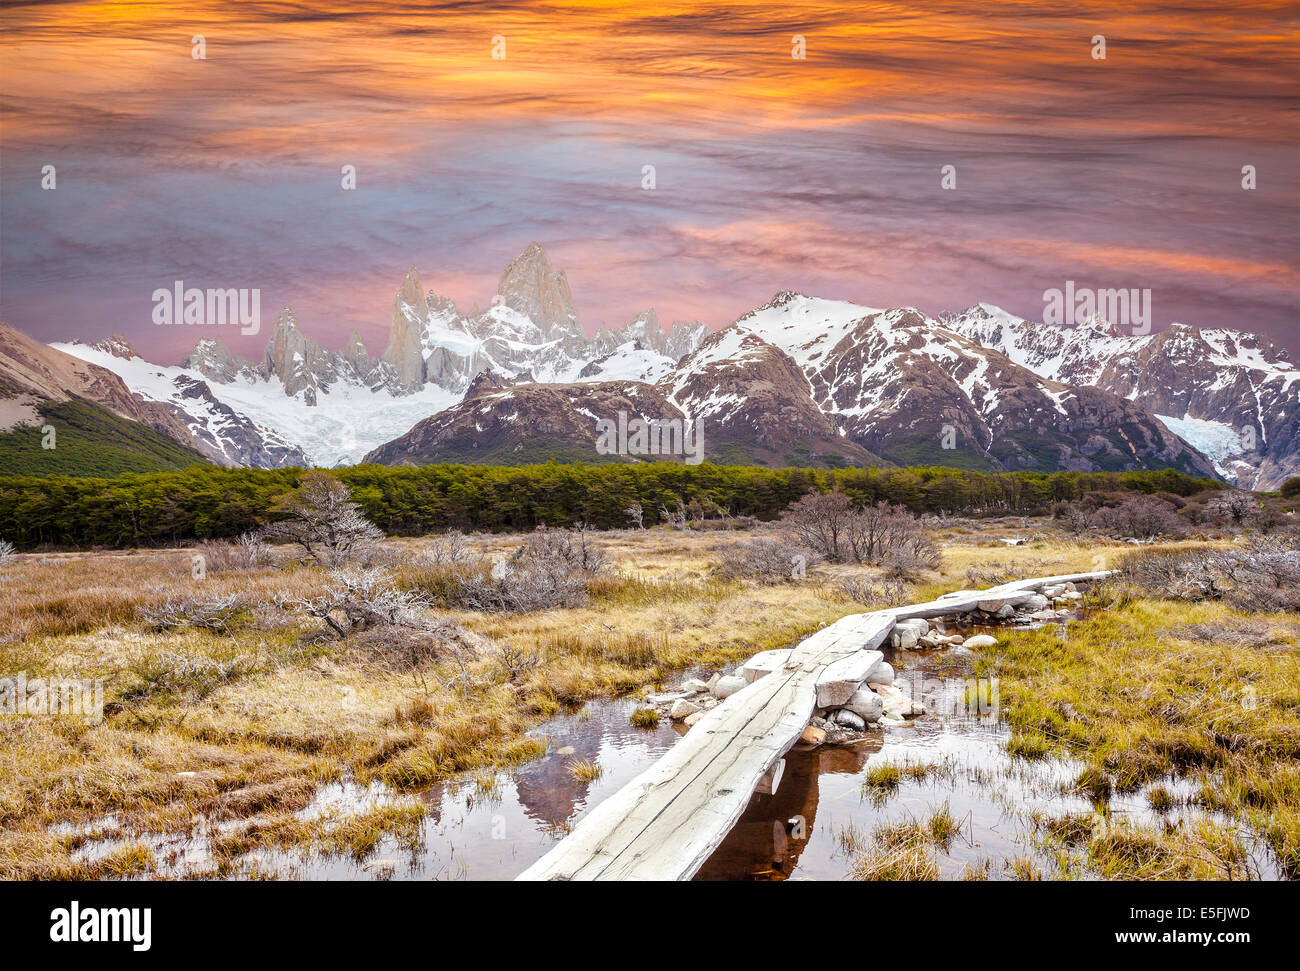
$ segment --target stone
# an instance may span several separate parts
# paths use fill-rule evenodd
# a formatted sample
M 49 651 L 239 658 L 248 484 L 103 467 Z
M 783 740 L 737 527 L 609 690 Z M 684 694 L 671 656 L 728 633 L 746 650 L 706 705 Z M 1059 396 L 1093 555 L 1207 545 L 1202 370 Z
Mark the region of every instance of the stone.
M 880 720 L 880 724 L 885 726 L 896 727 L 903 726 L 909 724 L 906 719 L 901 716 L 889 713 L 885 713 Z
M 720 673 L 714 673 L 711 678 L 707 681 L 706 686 L 708 690 L 712 693 L 722 676 Z
M 978 609 L 988 613 L 997 614 L 1004 606 L 1011 606 L 1007 600 L 1003 599 L 991 599 L 987 600 L 982 600 L 977 603 Z
M 1079 601 L 1083 599 L 1082 594 L 1076 591 L 1067 591 L 1061 595 L 1061 599 L 1069 601 Z
M 816 681 L 816 703 L 818 708 L 831 708 L 843 706 L 871 671 L 883 658 L 882 652 L 873 650 L 859 650 L 827 666 Z
M 650 694 L 646 696 L 647 703 L 653 705 L 665 705 L 688 697 L 689 695 L 685 692 L 670 692 L 659 694 Z
M 682 683 L 681 690 L 692 695 L 701 693 L 709 690 L 709 686 L 704 681 L 697 679 L 688 679 Z
M 1021 605 L 1021 609 L 1030 612 L 1040 611 L 1046 608 L 1049 604 L 1048 598 L 1040 594 L 1035 594 L 1028 599 L 1025 603 Z
M 892 684 L 895 678 L 895 672 L 893 666 L 882 659 L 873 666 L 864 679 L 866 682 L 876 684 Z
M 1044 609 L 1033 612 L 1029 616 L 1031 620 L 1040 621 L 1048 621 L 1056 619 L 1058 613 L 1054 610 L 1048 609 Z
M 725 699 L 746 687 L 748 683 L 742 678 L 735 675 L 729 675 L 720 678 L 713 688 L 713 693 L 716 698 L 720 700 Z
M 790 650 L 778 649 L 760 652 L 744 663 L 737 673 L 748 683 L 753 683 L 770 673 L 783 667 L 790 655 Z
M 858 731 L 864 731 L 866 728 L 866 720 L 856 713 L 846 708 L 837 710 L 832 717 L 833 722 L 838 725 Z
M 947 636 L 949 645 L 960 645 L 964 643 L 965 639 L 963 635 L 954 633 Z
M 886 715 L 905 716 L 911 713 L 913 709 L 913 704 L 911 699 L 905 696 L 900 693 L 883 699 L 882 710 L 882 717 Z
M 1052 585 L 1044 586 L 1042 590 L 1042 595 L 1050 599 L 1057 597 L 1066 591 L 1065 586 L 1060 584 L 1054 584 Z
M 847 702 L 844 709 L 853 713 L 862 718 L 866 722 L 873 722 L 879 719 L 883 711 L 883 698 L 874 691 L 867 689 L 859 689 Z
M 684 725 L 688 728 L 692 727 L 704 717 L 705 713 L 704 711 L 698 711 L 687 716 L 682 720 Z
M 826 732 L 819 728 L 809 725 L 804 729 L 800 740 L 806 744 L 819 745 L 825 742 L 826 738 Z
M 918 639 L 917 644 L 917 648 L 932 649 L 937 648 L 946 644 L 946 640 L 944 640 L 932 635 L 927 635 Z
M 1008 603 L 1003 605 L 1000 609 L 996 611 L 996 616 L 1003 619 L 1007 619 L 1013 617 L 1016 611 L 1014 606 Z
M 891 635 L 891 646 L 898 650 L 911 650 L 917 645 L 919 638 L 915 631 L 911 629 L 896 629 Z
M 690 716 L 703 711 L 698 705 L 684 699 L 680 699 L 675 701 L 669 711 L 669 716 L 672 720 L 677 721 L 683 720 Z
M 996 638 L 988 634 L 979 634 L 968 638 L 963 642 L 963 646 L 970 648 L 983 648 L 996 646 L 999 642 Z

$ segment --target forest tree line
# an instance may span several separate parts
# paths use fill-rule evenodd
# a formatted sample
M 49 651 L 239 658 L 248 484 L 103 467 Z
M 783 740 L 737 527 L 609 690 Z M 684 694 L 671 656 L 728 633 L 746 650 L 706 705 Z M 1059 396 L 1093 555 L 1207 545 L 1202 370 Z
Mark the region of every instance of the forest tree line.
M 365 515 L 389 535 L 418 535 L 452 529 L 471 531 L 528 531 L 539 525 L 566 526 L 581 521 L 600 529 L 628 527 L 631 509 L 640 507 L 644 526 L 655 525 L 686 511 L 691 518 L 749 517 L 770 521 L 806 493 L 837 488 L 858 502 L 889 501 L 915 512 L 973 515 L 1046 513 L 1054 502 L 1076 500 L 1088 494 L 1169 493 L 1184 496 L 1225 487 L 1219 482 L 1189 477 L 1174 470 L 1090 473 L 984 473 L 938 467 L 824 470 L 654 463 L 589 465 L 548 463 L 534 466 L 428 465 L 419 467 L 355 466 L 331 471 L 352 490 Z M 231 469 L 200 465 L 173 472 L 124 475 L 112 478 L 0 476 L 0 536 L 25 550 L 41 547 L 122 547 L 173 545 L 204 538 L 233 537 L 271 521 L 277 500 L 298 486 L 305 469 Z

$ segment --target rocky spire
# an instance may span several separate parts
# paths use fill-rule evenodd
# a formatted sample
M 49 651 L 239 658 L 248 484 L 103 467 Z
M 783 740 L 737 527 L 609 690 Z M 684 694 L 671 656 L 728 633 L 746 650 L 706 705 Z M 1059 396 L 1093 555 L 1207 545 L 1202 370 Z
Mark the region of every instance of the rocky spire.
M 548 340 L 571 336 L 584 336 L 578 321 L 567 279 L 563 271 L 555 271 L 545 250 L 539 243 L 533 242 L 507 266 L 499 281 L 497 294 L 505 305 L 526 315 L 541 329 Z
M 241 371 L 252 370 L 253 366 L 248 360 L 232 354 L 220 338 L 206 338 L 197 342 L 190 354 L 179 363 L 181 367 L 198 371 L 210 380 L 220 383 L 229 383 L 235 379 Z
M 337 355 L 306 337 L 298 327 L 293 311 L 286 307 L 279 315 L 264 356 L 263 372 L 266 376 L 277 375 L 282 382 L 286 395 L 293 396 L 304 391 L 303 400 L 310 405 L 316 404 L 317 389 L 327 389 L 337 377 Z
M 381 357 L 389 372 L 388 384 L 392 390 L 401 393 L 415 393 L 423 387 L 425 376 L 422 348 L 427 310 L 416 267 L 410 266 L 401 287 L 395 296 L 391 321 L 388 344 Z

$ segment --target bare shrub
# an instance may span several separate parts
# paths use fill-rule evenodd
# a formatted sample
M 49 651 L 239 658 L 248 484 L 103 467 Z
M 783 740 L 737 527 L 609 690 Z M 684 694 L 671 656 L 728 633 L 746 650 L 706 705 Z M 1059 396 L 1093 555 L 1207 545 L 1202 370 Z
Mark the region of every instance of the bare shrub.
M 1217 562 L 1231 585 L 1224 598 L 1238 608 L 1265 611 L 1300 611 L 1300 545 L 1291 537 L 1255 538 L 1239 549 L 1219 552 Z
M 883 564 L 898 576 L 923 568 L 935 568 L 940 562 L 939 552 L 928 531 L 903 506 L 894 506 L 882 501 L 870 506 L 856 507 L 848 496 L 838 492 L 807 494 L 791 505 L 782 515 L 783 524 L 799 542 L 832 562 L 853 562 Z
M 724 551 L 722 561 L 714 571 L 715 575 L 727 579 L 751 579 L 766 583 L 775 583 L 802 578 L 807 567 L 814 565 L 822 559 L 818 553 L 807 548 L 764 537 L 736 544 Z
M 486 638 L 469 631 L 451 618 L 435 618 L 420 628 L 388 624 L 372 625 L 352 635 L 348 642 L 351 654 L 371 664 L 390 670 L 407 670 L 420 668 L 432 663 L 450 658 L 463 658 L 467 663 L 486 653 L 491 642 Z
M 659 516 L 664 523 L 672 528 L 679 529 L 689 529 L 687 505 L 678 497 L 671 511 L 666 505 L 659 505 Z
M 1090 519 L 1093 529 L 1115 538 L 1129 538 L 1149 540 L 1161 537 L 1183 538 L 1189 531 L 1188 525 L 1168 502 L 1151 496 L 1140 496 L 1129 499 L 1117 506 L 1098 509 Z
M 490 564 L 481 563 L 473 569 L 458 569 L 438 577 L 422 577 L 417 583 L 438 583 L 441 599 L 450 606 L 491 612 L 520 613 L 563 607 L 584 606 L 589 600 L 588 583 L 608 570 L 605 555 L 596 548 L 588 528 L 581 524 L 571 530 L 539 528 L 507 559 L 499 559 Z
M 883 577 L 879 581 L 863 577 L 847 577 L 839 580 L 837 584 L 842 593 L 850 599 L 871 606 L 897 604 L 904 603 L 906 595 L 906 588 L 903 582 L 895 577 Z
M 123 692 L 122 698 L 131 703 L 164 694 L 187 695 L 199 700 L 206 697 L 219 687 L 254 671 L 254 664 L 247 658 L 220 659 L 206 656 L 169 653 L 157 658 L 138 662 L 131 669 L 138 681 Z
M 14 557 L 15 553 L 15 548 L 13 544 L 4 540 L 0 540 L 0 567 L 2 567 Z
M 278 597 L 276 602 L 284 609 L 306 613 L 323 621 L 339 639 L 375 626 L 391 625 L 424 630 L 429 626 L 421 611 L 429 605 L 417 594 L 399 589 L 391 575 L 380 568 L 335 568 L 330 574 L 332 583 L 324 594 L 313 598 Z
M 1265 611 L 1300 611 L 1300 544 L 1292 537 L 1279 536 L 1254 539 L 1240 547 L 1226 550 L 1207 548 L 1173 551 L 1150 551 L 1126 556 L 1120 565 L 1121 576 L 1147 592 L 1179 599 L 1196 600 L 1221 599 L 1241 609 Z
M 520 613 L 564 607 L 584 606 L 588 601 L 587 574 L 564 566 L 557 560 L 513 559 L 509 562 L 500 560 L 467 576 L 462 575 L 455 578 L 455 587 L 450 598 L 456 605 L 467 609 L 504 613 Z
M 496 653 L 496 662 L 509 681 L 519 682 L 524 675 L 542 663 L 542 657 L 536 650 L 521 648 L 503 642 L 498 647 Z
M 1120 576 L 1145 591 L 1156 595 L 1188 600 L 1218 599 L 1222 592 L 1218 585 L 1221 578 L 1215 566 L 1213 549 L 1208 548 L 1189 550 L 1156 550 L 1136 552 L 1123 557 L 1118 566 Z
M 196 552 L 203 557 L 204 566 L 208 571 L 219 572 L 249 570 L 269 565 L 275 561 L 272 547 L 264 541 L 259 533 L 250 532 L 242 535 L 232 542 L 228 541 L 204 539 L 196 544 Z
M 1249 493 L 1233 490 L 1218 493 L 1205 504 L 1206 519 L 1215 524 L 1233 527 L 1240 527 L 1257 522 L 1261 514 L 1261 505 Z
M 644 529 L 644 508 L 641 503 L 633 503 L 624 509 L 624 513 L 628 519 L 630 528 L 639 529 Z
M 516 563 L 525 560 L 537 563 L 551 563 L 561 568 L 592 575 L 603 571 L 607 565 L 605 554 L 598 550 L 592 540 L 590 531 L 585 524 L 580 522 L 572 529 L 553 529 L 541 526 L 526 538 L 524 544 L 512 555 L 512 562 Z
M 274 551 L 270 544 L 266 542 L 262 531 L 250 531 L 242 534 L 234 541 L 242 568 L 249 569 L 271 565 L 275 562 Z
M 1019 572 L 1010 564 L 1000 561 L 990 561 L 970 566 L 965 571 L 966 584 L 972 589 L 979 589 L 994 586 L 1014 580 L 1019 576 Z
M 383 533 L 363 516 L 358 506 L 351 498 L 351 490 L 333 475 L 318 470 L 305 473 L 301 486 L 297 490 L 281 498 L 272 510 L 286 518 L 269 525 L 263 531 L 264 537 L 288 540 L 300 548 L 307 559 L 329 566 L 337 566 L 364 560 L 373 553 Z
M 1054 504 L 1052 508 L 1052 516 L 1069 532 L 1080 534 L 1092 531 L 1093 527 L 1092 512 L 1088 511 L 1073 503 L 1061 501 Z
M 424 544 L 414 556 L 413 561 L 417 566 L 438 566 L 468 562 L 473 556 L 474 548 L 469 538 L 459 531 L 450 531 L 435 538 Z
M 169 598 L 160 606 L 142 608 L 141 614 L 148 628 L 160 633 L 182 628 L 192 628 L 208 630 L 221 635 L 227 635 L 251 621 L 252 613 L 239 594 L 231 594 L 207 598 L 189 597 L 178 600 Z

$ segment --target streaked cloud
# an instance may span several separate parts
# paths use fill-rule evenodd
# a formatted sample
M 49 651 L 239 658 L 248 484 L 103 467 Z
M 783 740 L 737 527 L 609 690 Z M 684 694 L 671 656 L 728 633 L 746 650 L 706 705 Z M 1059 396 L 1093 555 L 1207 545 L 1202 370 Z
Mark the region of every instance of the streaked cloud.
M 0 317 L 47 340 L 124 332 L 152 356 L 178 358 L 194 335 L 149 325 L 149 293 L 179 277 L 200 286 L 261 286 L 265 307 L 293 306 L 307 331 L 337 346 L 354 326 L 380 351 L 393 291 L 412 262 L 426 285 L 468 306 L 489 302 L 498 270 L 532 238 L 542 241 L 568 273 L 585 323 L 619 323 L 652 304 L 666 320 L 700 318 L 717 327 L 784 288 L 936 311 L 986 300 L 1031 317 L 1041 310 L 1041 291 L 1069 279 L 1153 288 L 1157 321 L 1252 328 L 1300 346 L 1300 128 L 1295 100 L 1300 29 L 1289 3 L 755 3 L 214 3 L 41 3 L 9 6 L 0 46 L 3 218 Z M 57 165 L 58 190 L 40 191 L 41 165 Z M 340 190 L 341 165 L 358 167 L 358 191 Z M 958 190 L 939 190 L 939 168 L 957 166 Z M 1257 166 L 1259 189 L 1241 191 L 1241 165 Z M 1107 60 L 1090 58 L 1092 35 L 1107 36 Z M 644 164 L 656 166 L 658 189 L 639 188 Z M 790 58 L 792 34 L 806 37 L 807 60 Z M 189 56 L 194 34 L 205 36 L 207 60 Z M 506 37 L 507 59 L 491 59 L 493 36 Z

